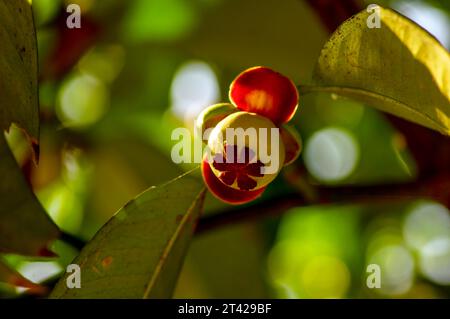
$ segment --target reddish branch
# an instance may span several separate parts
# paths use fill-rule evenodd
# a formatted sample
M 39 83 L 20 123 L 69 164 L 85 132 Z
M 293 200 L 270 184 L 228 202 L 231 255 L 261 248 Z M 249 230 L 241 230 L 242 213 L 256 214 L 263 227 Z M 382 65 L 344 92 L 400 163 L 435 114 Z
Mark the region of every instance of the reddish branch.
M 396 202 L 403 202 L 414 199 L 425 198 L 438 201 L 449 205 L 450 191 L 450 175 L 446 175 L 423 181 L 416 181 L 411 183 L 401 184 L 366 186 L 321 187 L 315 188 L 317 198 L 314 200 L 309 200 L 298 193 L 291 193 L 258 202 L 248 206 L 242 206 L 232 209 L 228 209 L 215 214 L 202 217 L 197 225 L 196 232 L 198 234 L 226 225 L 252 221 L 265 217 L 281 215 L 291 208 L 305 206 L 316 205 L 339 204 L 358 204 L 375 203 L 378 205 Z

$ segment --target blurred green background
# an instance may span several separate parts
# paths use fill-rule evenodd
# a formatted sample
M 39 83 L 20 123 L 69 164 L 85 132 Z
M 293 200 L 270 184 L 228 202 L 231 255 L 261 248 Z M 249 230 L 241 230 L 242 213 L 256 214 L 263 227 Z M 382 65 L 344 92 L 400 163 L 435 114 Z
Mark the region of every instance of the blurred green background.
M 9 143 L 39 199 L 51 217 L 64 231 L 87 240 L 126 202 L 148 187 L 170 180 L 193 166 L 173 164 L 170 157 L 172 128 L 182 126 L 192 128 L 195 116 L 208 105 L 228 100 L 228 85 L 243 69 L 257 65 L 268 66 L 288 76 L 298 84 L 307 84 L 321 49 L 329 35 L 312 9 L 302 0 L 133 0 L 129 1 L 113 0 L 33 0 L 40 60 L 41 150 L 40 166 L 34 167 L 25 139 L 20 130 L 12 130 L 8 137 Z M 448 209 L 435 202 L 420 198 L 410 202 L 314 206 L 293 208 L 278 217 L 262 218 L 257 221 L 225 226 L 194 236 L 174 297 L 189 298 L 437 298 L 450 296 L 450 218 Z M 382 114 L 361 104 L 334 96 L 318 94 L 304 97 L 293 121 L 302 135 L 305 147 L 297 166 L 306 168 L 309 182 L 331 185 L 371 185 L 413 180 L 416 173 L 415 164 L 405 145 L 404 138 L 391 127 Z M 417 22 L 433 34 L 448 48 L 450 44 L 450 9 L 446 1 L 377 1 L 383 5 L 393 7 Z M 0 257 L 26 277 L 38 283 L 59 275 L 77 253 L 76 249 L 58 240 L 52 248 L 61 258 L 52 262 L 9 255 Z M 82 33 L 67 36 L 58 21 L 69 3 L 78 3 L 82 9 Z M 265 201 L 284 191 L 306 191 L 302 180 L 295 181 L 288 171 L 275 182 L 264 195 Z M 373 263 L 379 264 L 382 271 L 382 289 L 368 289 L 366 266 Z M 208 195 L 204 214 L 212 214 L 230 208 Z M 16 297 L 23 291 L 14 287 L 0 285 L 0 297 Z

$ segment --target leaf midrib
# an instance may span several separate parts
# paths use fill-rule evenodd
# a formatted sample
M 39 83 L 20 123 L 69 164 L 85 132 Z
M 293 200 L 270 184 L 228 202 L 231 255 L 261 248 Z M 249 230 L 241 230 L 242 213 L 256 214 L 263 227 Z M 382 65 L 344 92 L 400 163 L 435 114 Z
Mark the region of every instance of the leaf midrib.
M 297 87 L 300 92 L 305 94 L 315 92 L 332 92 L 337 94 L 347 91 L 351 93 L 360 94 L 368 96 L 374 98 L 387 101 L 397 105 L 403 109 L 411 112 L 434 126 L 439 129 L 439 132 L 444 135 L 450 135 L 450 130 L 433 119 L 427 114 L 420 112 L 411 106 L 389 96 L 385 95 L 369 90 L 364 89 L 345 86 L 332 86 L 310 85 L 303 86 L 299 86 Z

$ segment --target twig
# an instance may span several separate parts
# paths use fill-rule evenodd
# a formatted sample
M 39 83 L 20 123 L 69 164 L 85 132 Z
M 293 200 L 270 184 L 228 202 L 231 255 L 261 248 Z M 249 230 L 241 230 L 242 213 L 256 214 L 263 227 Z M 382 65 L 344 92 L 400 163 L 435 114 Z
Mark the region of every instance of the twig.
M 446 178 L 440 178 L 424 182 L 420 181 L 404 184 L 399 184 L 368 186 L 326 187 L 320 187 L 316 188 L 317 196 L 317 200 L 311 201 L 306 199 L 301 195 L 297 193 L 286 194 L 279 197 L 261 201 L 249 206 L 238 207 L 210 215 L 202 217 L 199 222 L 196 229 L 196 234 L 200 234 L 224 226 L 258 219 L 269 216 L 276 216 L 284 213 L 291 208 L 311 205 L 339 203 L 337 204 L 350 203 L 355 204 L 374 203 L 379 204 L 397 202 L 420 198 L 429 198 L 442 201 L 442 193 L 436 193 L 431 191 L 438 185 L 440 189 L 446 188 L 450 190 L 450 179 Z M 446 183 L 442 184 L 443 179 Z
M 449 206 L 448 198 L 450 198 L 450 175 L 443 175 L 425 180 L 418 180 L 413 182 L 400 184 L 389 184 L 366 186 L 339 186 L 333 187 L 309 185 L 314 192 L 314 196 L 304 195 L 297 192 L 293 192 L 281 195 L 277 197 L 258 201 L 252 204 L 224 210 L 214 214 L 201 217 L 196 227 L 195 234 L 199 235 L 212 230 L 229 225 L 253 221 L 259 219 L 272 216 L 278 216 L 295 207 L 301 207 L 313 205 L 342 204 L 350 203 L 353 204 L 382 204 L 396 202 L 401 202 L 421 198 L 426 198 L 438 201 L 445 205 Z M 85 241 L 69 233 L 63 232 L 59 238 L 63 241 L 80 250 L 86 245 Z
M 80 250 L 85 246 L 86 242 L 83 240 L 73 235 L 66 232 L 61 231 L 61 234 L 59 239 L 77 249 Z

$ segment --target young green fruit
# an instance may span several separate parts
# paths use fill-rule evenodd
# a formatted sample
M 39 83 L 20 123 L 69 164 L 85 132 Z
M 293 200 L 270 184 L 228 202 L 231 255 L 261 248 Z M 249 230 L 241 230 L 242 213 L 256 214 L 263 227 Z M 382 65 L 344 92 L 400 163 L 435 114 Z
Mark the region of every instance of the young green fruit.
M 211 133 L 208 140 L 208 145 L 211 155 L 209 162 L 212 173 L 224 184 L 231 188 L 241 191 L 254 191 L 266 187 L 269 183 L 275 179 L 284 164 L 285 158 L 285 148 L 279 130 L 272 121 L 267 118 L 254 113 L 242 112 L 237 112 L 228 116 L 218 123 Z
M 219 122 L 229 115 L 239 110 L 231 104 L 227 103 L 219 103 L 208 107 L 201 112 L 198 116 L 196 122 L 196 127 L 203 138 L 206 130 L 214 128 Z

